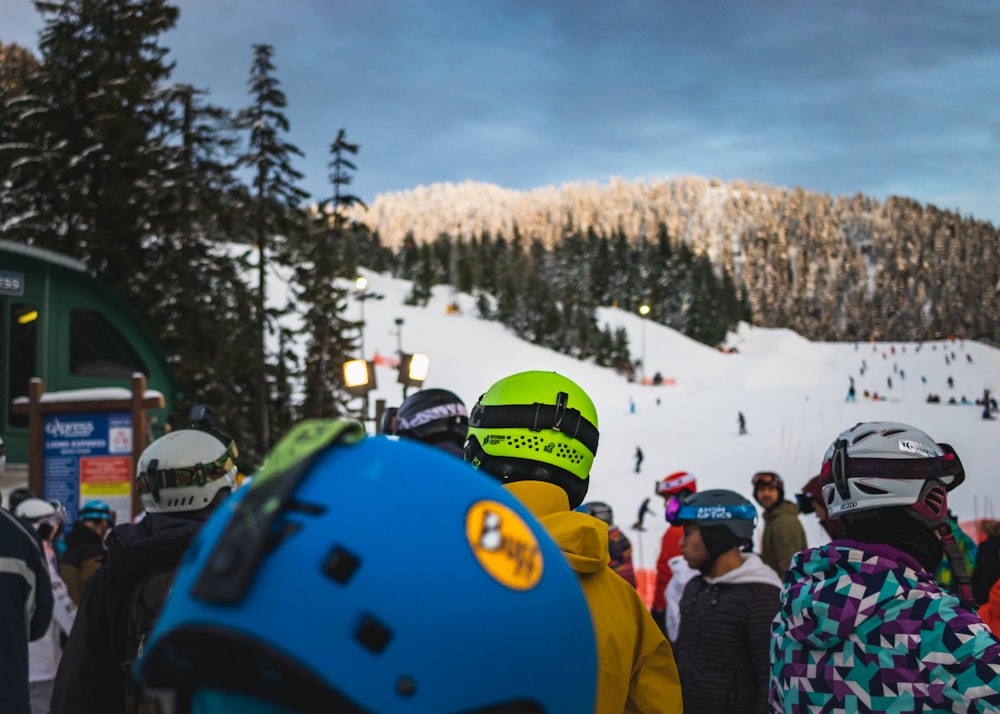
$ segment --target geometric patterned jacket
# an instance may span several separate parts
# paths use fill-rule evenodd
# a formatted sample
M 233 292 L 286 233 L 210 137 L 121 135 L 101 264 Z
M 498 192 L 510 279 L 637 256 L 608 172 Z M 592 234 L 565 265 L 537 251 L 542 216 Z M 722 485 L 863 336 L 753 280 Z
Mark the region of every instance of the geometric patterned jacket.
M 912 557 L 892 547 L 838 539 L 822 547 L 803 551 L 793 557 L 781 594 L 781 609 L 772 624 L 770 702 L 771 712 L 977 712 L 1000 711 L 1000 642 L 968 604 L 936 584 Z

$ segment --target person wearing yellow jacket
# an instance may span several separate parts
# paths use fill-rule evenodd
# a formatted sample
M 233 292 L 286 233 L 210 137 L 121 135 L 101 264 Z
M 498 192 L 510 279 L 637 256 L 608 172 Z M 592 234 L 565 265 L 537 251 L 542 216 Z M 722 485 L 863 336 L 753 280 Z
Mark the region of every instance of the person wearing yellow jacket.
M 598 676 L 595 712 L 599 714 L 681 712 L 682 705 L 680 682 L 671 647 L 635 590 L 609 567 L 607 523 L 574 510 L 584 499 L 599 438 L 596 410 L 588 395 L 572 380 L 553 372 L 531 371 L 518 373 L 498 381 L 483 394 L 470 413 L 465 458 L 472 466 L 500 480 L 533 514 L 557 543 L 578 577 L 593 618 L 598 658 Z

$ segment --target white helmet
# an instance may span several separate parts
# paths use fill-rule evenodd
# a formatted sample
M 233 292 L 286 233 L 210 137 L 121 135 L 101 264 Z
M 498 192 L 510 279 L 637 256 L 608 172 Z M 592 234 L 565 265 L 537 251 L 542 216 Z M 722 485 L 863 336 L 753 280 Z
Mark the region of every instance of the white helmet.
M 826 451 L 820 475 L 823 498 L 832 519 L 855 513 L 891 507 L 910 507 L 931 517 L 941 517 L 948 512 L 946 492 L 952 490 L 964 481 L 965 475 L 961 462 L 951 445 L 934 442 L 925 432 L 906 424 L 895 422 L 864 422 L 842 432 Z
M 0 479 L 5 475 L 6 455 L 6 448 L 1 437 L 0 440 Z
M 144 508 L 148 513 L 180 512 L 200 510 L 210 505 L 217 492 L 224 488 L 234 489 L 236 481 L 237 469 L 235 459 L 238 454 L 235 443 L 217 432 L 198 429 L 184 429 L 171 432 L 155 441 L 143 451 L 137 467 L 136 484 Z
M 51 502 L 36 498 L 29 498 L 19 503 L 15 510 L 15 515 L 31 522 L 36 525 L 46 520 L 53 518 L 57 513 L 55 505 Z

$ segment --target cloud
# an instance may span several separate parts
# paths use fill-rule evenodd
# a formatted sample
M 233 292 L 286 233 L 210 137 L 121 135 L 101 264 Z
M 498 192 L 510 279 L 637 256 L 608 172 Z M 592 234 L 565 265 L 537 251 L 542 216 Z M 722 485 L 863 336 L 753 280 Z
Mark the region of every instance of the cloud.
M 507 0 L 486 4 L 445 1 L 367 0 L 363 3 L 302 0 L 270 3 L 241 0 L 180 0 L 179 26 L 163 38 L 177 62 L 176 78 L 209 89 L 215 102 L 235 108 L 248 103 L 246 84 L 254 41 L 274 45 L 278 77 L 288 97 L 293 140 L 305 153 L 306 188 L 317 195 L 326 192 L 327 145 L 341 126 L 361 146 L 354 188 L 369 201 L 378 193 L 440 181 L 485 180 L 513 188 L 622 176 L 693 174 L 762 181 L 834 193 L 864 193 L 882 199 L 892 190 L 925 202 L 950 205 L 1000 223 L 1000 95 L 995 78 L 1000 74 L 1000 4 L 981 3 L 945 6 L 931 0 L 915 0 L 906 4 L 705 1 L 694 3 L 630 0 L 604 5 L 565 0 Z

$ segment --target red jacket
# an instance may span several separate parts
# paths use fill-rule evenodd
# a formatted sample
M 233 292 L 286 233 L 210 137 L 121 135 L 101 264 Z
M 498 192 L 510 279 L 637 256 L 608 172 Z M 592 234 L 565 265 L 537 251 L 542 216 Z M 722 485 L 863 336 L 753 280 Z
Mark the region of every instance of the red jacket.
M 684 530 L 681 526 L 670 526 L 663 535 L 660 553 L 657 561 L 653 603 L 651 610 L 657 611 L 666 610 L 666 603 L 664 592 L 673 575 L 669 562 L 671 558 L 681 554 L 679 542 Z
M 978 613 L 983 621 L 988 625 L 995 635 L 1000 636 L 1000 604 L 1000 579 L 990 588 L 988 601 L 979 608 Z

